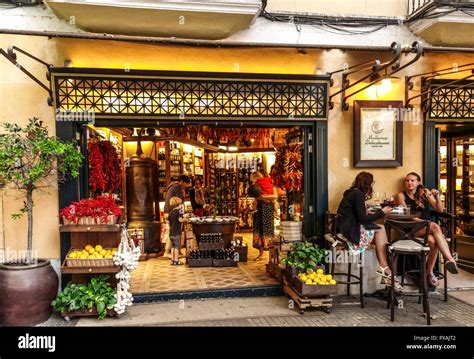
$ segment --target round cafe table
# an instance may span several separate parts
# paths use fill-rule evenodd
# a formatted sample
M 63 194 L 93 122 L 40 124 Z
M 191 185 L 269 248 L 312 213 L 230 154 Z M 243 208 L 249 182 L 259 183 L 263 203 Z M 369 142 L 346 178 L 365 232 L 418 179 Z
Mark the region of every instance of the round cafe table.
M 414 213 L 406 214 L 395 214 L 389 213 L 383 218 L 393 220 L 408 221 L 413 220 L 420 217 L 420 212 L 412 212 Z

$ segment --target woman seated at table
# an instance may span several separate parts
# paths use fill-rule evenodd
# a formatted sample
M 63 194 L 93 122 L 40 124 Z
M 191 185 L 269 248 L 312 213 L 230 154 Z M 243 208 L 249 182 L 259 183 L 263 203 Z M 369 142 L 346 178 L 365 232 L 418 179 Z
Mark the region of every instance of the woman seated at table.
M 372 174 L 368 172 L 360 172 L 356 177 L 351 187 L 344 192 L 342 201 L 340 202 L 337 213 L 341 215 L 337 227 L 337 233 L 342 235 L 348 240 L 347 244 L 350 252 L 354 254 L 362 253 L 372 242 L 375 237 L 376 255 L 379 263 L 379 267 L 376 273 L 382 277 L 382 284 L 391 285 L 391 271 L 388 264 L 387 255 L 387 236 L 384 227 L 371 223 L 381 218 L 392 211 L 392 208 L 388 206 L 377 210 L 375 213 L 368 215 L 365 202 L 372 197 L 374 180 Z M 403 289 L 399 281 L 395 280 L 395 291 L 402 291 Z
M 443 212 L 443 204 L 439 196 L 439 192 L 435 189 L 430 190 L 421 184 L 421 178 L 416 172 L 411 172 L 405 178 L 405 190 L 396 194 L 395 201 L 396 205 L 408 206 L 412 212 L 420 212 L 420 218 L 424 220 L 430 220 L 431 216 L 431 210 L 433 209 L 439 212 Z M 430 250 L 427 262 L 428 284 L 435 287 L 439 284 L 438 279 L 433 272 L 438 255 L 440 250 L 445 259 L 445 265 L 447 270 L 452 273 L 457 274 L 458 272 L 456 263 L 450 252 L 449 247 L 440 227 L 437 223 L 431 222 L 429 232 L 428 242 Z M 421 237 L 426 233 L 424 228 L 415 234 Z

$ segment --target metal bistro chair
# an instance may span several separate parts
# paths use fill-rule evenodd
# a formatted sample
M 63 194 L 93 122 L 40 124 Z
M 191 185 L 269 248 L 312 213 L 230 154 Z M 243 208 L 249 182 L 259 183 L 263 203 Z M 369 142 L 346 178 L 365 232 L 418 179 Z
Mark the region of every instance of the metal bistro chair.
M 364 308 L 363 291 L 363 266 L 359 264 L 359 275 L 352 274 L 352 264 L 350 259 L 347 264 L 347 272 L 335 272 L 335 268 L 337 255 L 337 251 L 343 250 L 348 251 L 348 240 L 340 234 L 337 234 L 337 222 L 340 216 L 339 214 L 326 212 L 325 219 L 325 233 L 324 238 L 330 244 L 331 255 L 330 272 L 332 276 L 343 277 L 347 277 L 347 280 L 337 280 L 337 284 L 343 284 L 347 285 L 347 296 L 350 296 L 350 285 L 359 285 L 359 292 L 361 308 Z M 360 255 L 361 262 L 363 263 L 364 251 Z
M 430 217 L 432 218 L 432 222 L 437 223 L 440 227 L 452 252 L 456 252 L 456 243 L 455 239 L 456 229 L 456 216 L 452 214 L 444 212 L 440 212 L 432 210 L 430 213 Z M 447 271 L 445 267 L 443 261 L 442 272 L 440 267 L 442 258 L 441 253 L 439 253 L 438 260 L 438 270 L 435 270 L 434 273 L 440 280 L 442 279 L 444 283 L 444 301 L 447 302 L 448 300 L 448 280 Z M 404 283 L 405 275 L 416 274 L 420 273 L 418 269 L 410 270 L 406 271 L 406 256 L 403 256 L 402 261 L 402 286 Z
M 428 293 L 428 288 L 426 268 L 428 254 L 430 250 L 428 243 L 429 229 L 430 221 L 407 221 L 385 220 L 385 224 L 388 241 L 388 249 L 391 266 L 391 285 L 389 289 L 390 293 L 387 305 L 391 310 L 391 321 L 394 321 L 394 309 L 396 300 L 394 291 L 396 267 L 397 259 L 399 254 L 410 255 L 417 255 L 420 260 L 420 280 L 417 286 L 419 290 L 417 294 L 400 293 L 397 295 L 409 295 L 421 297 L 423 301 L 423 307 L 427 320 L 427 325 L 431 325 L 431 320 Z M 415 233 L 424 228 L 425 232 L 424 238 L 415 237 Z M 400 235 L 396 239 L 392 239 L 392 229 Z M 404 285 L 407 287 L 415 285 Z

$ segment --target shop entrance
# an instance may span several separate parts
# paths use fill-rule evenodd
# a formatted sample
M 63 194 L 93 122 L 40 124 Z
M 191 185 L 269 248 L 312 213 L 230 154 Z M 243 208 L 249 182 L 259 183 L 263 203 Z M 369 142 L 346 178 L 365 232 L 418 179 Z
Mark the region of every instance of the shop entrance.
M 453 253 L 457 253 L 459 266 L 469 272 L 474 273 L 474 124 L 444 124 L 437 126 L 440 135 L 439 168 L 439 187 L 443 194 L 447 211 L 457 216 L 457 239 L 452 248 Z
M 111 126 L 104 121 L 99 121 L 94 125 L 83 126 L 83 132 L 89 149 L 91 143 L 109 141 L 116 149 L 122 164 L 122 186 L 114 194 L 126 211 L 128 224 L 134 224 L 133 212 L 138 208 L 130 208 L 136 187 L 128 172 L 139 147 L 143 158 L 156 164 L 156 177 L 145 176 L 153 182 L 145 186 L 156 193 L 156 202 L 153 221 L 161 224 L 158 237 L 147 238 L 146 225 L 130 225 L 129 233 L 142 248 L 143 254 L 139 267 L 132 273 L 131 290 L 133 294 L 168 293 L 278 286 L 279 282 L 267 273 L 266 266 L 269 262 L 270 251 L 266 250 L 258 260 L 259 252 L 253 244 L 257 213 L 257 202 L 250 188 L 260 175 L 271 177 L 278 194 L 271 213 L 274 235 L 270 242 L 265 244 L 265 248 L 277 247 L 280 252 L 289 249 L 292 240 L 303 236 L 303 222 L 306 228 L 314 226 L 314 214 L 309 201 L 315 189 L 311 186 L 312 156 L 312 126 L 304 125 L 292 126 L 288 123 L 279 123 L 271 127 L 253 123 L 237 127 L 224 121 L 205 125 L 191 122 L 186 126 L 175 127 L 171 125 L 130 127 Z M 185 174 L 192 181 L 185 191 L 184 210 L 194 216 L 189 224 L 183 226 L 182 245 L 180 260 L 184 265 L 175 267 L 167 256 L 166 240 L 168 235 L 167 215 L 164 209 L 167 188 Z M 214 233 L 197 233 L 195 227 L 215 219 L 235 223 L 235 231 L 231 236 L 229 244 L 220 249 L 202 250 L 205 237 Z M 194 207 L 195 182 L 200 182 L 205 196 L 206 210 L 201 212 Z M 293 222 L 300 233 L 280 241 L 280 226 L 282 222 Z M 235 259 L 236 263 L 222 261 L 223 267 L 216 267 L 211 260 L 218 258 Z M 94 175 L 89 173 L 89 184 Z M 196 268 L 193 263 L 204 264 Z M 212 259 L 206 264 L 205 259 Z
M 157 136 L 151 145 L 144 145 L 144 154 L 155 157 L 146 172 L 151 176 L 152 166 L 160 167 L 155 183 L 161 184 L 157 193 L 162 200 L 167 184 L 181 172 L 201 173 L 205 186 L 213 186 L 215 215 L 237 217 L 238 236 L 249 244 L 249 233 L 245 233 L 252 225 L 252 216 L 240 216 L 251 211 L 251 200 L 241 199 L 246 174 L 235 165 L 230 172 L 228 158 L 233 164 L 249 163 L 269 170 L 272 157 L 277 165 L 276 153 L 271 156 L 269 134 L 274 138 L 297 130 L 302 141 L 303 175 L 302 180 L 291 174 L 282 183 L 291 186 L 294 181 L 299 181 L 302 188 L 297 195 L 290 193 L 286 195 L 286 204 L 280 207 L 280 214 L 289 216 L 296 223 L 294 231 L 309 238 L 322 240 L 324 229 L 324 217 L 328 204 L 327 124 L 329 75 L 304 75 L 149 71 L 137 70 L 74 68 L 52 68 L 51 73 L 52 103 L 57 114 L 56 131 L 58 137 L 65 140 L 79 139 L 84 155 L 88 153 L 89 138 L 84 123 L 103 130 L 102 136 L 115 132 L 114 141 L 128 143 L 123 137 L 133 137 L 137 129 L 145 128 L 149 137 Z M 66 182 L 59 189 L 59 207 L 63 208 L 80 199 L 89 198 L 89 177 L 90 166 L 86 163 L 78 179 Z M 267 142 L 259 152 L 252 149 L 251 138 L 233 138 L 243 130 L 254 130 L 261 140 Z M 61 261 L 65 258 L 72 243 L 69 233 L 61 233 Z M 226 281 L 218 278 L 214 287 L 206 280 L 210 288 L 235 288 L 235 282 L 225 285 Z M 224 138 L 214 138 L 210 144 L 205 133 L 212 134 L 214 130 L 228 131 Z M 211 173 L 205 169 L 210 164 L 219 164 L 215 172 L 222 180 L 213 183 Z M 162 210 L 157 205 L 151 219 L 160 223 Z M 153 269 L 144 269 L 142 278 L 150 278 Z M 240 151 L 239 146 L 261 154 L 253 156 L 250 152 Z M 295 162 L 295 156 L 289 156 L 282 161 Z M 142 214 L 150 220 L 150 213 L 137 212 L 137 218 Z M 124 157 L 130 155 L 121 150 L 122 161 L 127 166 Z M 249 260 L 255 257 L 249 245 Z M 160 226 L 155 223 L 151 226 L 154 232 Z M 233 142 L 237 140 L 237 151 L 233 151 Z M 169 282 L 185 282 L 175 277 Z M 121 201 L 127 206 L 126 192 Z M 148 290 L 140 284 L 139 293 Z M 264 295 L 259 292 L 252 289 L 252 295 Z M 67 283 L 68 277 L 63 275 L 63 284 Z M 145 176 L 135 176 L 143 182 Z M 138 202 L 147 200 L 135 196 Z M 236 271 L 236 267 L 223 269 Z M 154 246 L 148 243 L 147 250 Z

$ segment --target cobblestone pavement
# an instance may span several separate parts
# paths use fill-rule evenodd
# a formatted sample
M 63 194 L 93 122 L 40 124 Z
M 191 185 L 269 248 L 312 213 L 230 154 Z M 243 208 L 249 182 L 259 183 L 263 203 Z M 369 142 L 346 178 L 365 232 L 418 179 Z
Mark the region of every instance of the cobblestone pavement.
M 323 326 L 426 326 L 426 320 L 422 313 L 422 305 L 418 303 L 416 298 L 404 298 L 403 309 L 397 308 L 395 314 L 395 322 L 390 322 L 390 311 L 386 307 L 386 302 L 379 299 L 371 298 L 365 298 L 365 308 L 363 309 L 355 302 L 344 304 L 354 298 L 340 297 L 335 298 L 334 305 L 330 313 L 326 313 L 318 308 L 307 309 L 304 315 L 296 315 L 292 313 L 287 316 L 273 316 L 217 320 L 159 324 L 169 326 L 235 326 L 264 327 L 312 326 L 316 327 Z M 473 307 L 450 297 L 448 303 L 443 302 L 441 296 L 431 296 L 430 307 L 433 319 L 432 326 L 474 326 L 474 312 Z M 295 314 L 298 309 L 294 309 Z
M 107 318 L 103 322 L 89 317 L 80 319 L 74 318 L 67 322 L 55 313 L 47 322 L 40 325 L 53 327 L 88 326 L 239 326 L 257 327 L 278 326 L 284 327 L 293 326 L 315 326 L 426 326 L 426 320 L 422 313 L 422 305 L 413 297 L 403 297 L 403 308 L 396 308 L 395 315 L 395 322 L 390 321 L 390 314 L 385 301 L 377 298 L 365 298 L 365 308 L 361 309 L 356 297 L 339 296 L 334 298 L 334 305 L 329 314 L 318 308 L 307 309 L 304 315 L 299 314 L 297 308 L 291 309 L 286 307 L 288 300 L 284 297 L 276 297 L 217 299 L 196 300 L 186 301 L 189 315 L 179 314 L 179 318 L 168 314 L 176 311 L 177 302 L 165 302 L 135 305 L 131 308 L 120 318 Z M 430 299 L 430 307 L 433 318 L 432 326 L 474 326 L 474 309 L 472 305 L 450 297 L 448 303 L 443 302 L 441 294 L 431 294 Z M 216 317 L 212 312 L 212 308 L 223 314 Z

